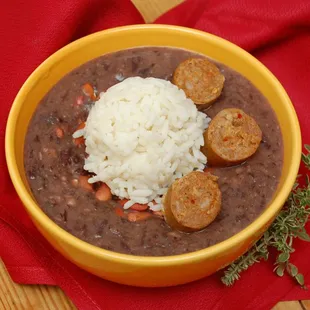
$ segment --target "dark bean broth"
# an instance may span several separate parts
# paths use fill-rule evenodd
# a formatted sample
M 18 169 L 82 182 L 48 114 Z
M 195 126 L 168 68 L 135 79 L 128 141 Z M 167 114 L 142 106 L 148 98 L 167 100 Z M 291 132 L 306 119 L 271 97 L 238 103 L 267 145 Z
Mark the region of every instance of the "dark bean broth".
M 81 86 L 86 83 L 94 85 L 100 93 L 124 78 L 134 76 L 163 78 L 170 80 L 175 69 L 180 62 L 197 54 L 179 49 L 150 47 L 126 50 L 102 56 L 81 66 L 61 79 L 43 99 L 35 112 L 26 136 L 24 161 L 29 184 L 38 203 L 46 214 L 60 226 L 77 237 L 90 243 L 109 250 L 136 255 L 159 256 L 178 254 L 199 250 L 227 239 L 247 226 L 264 210 L 276 189 L 281 173 L 283 161 L 282 138 L 276 116 L 265 98 L 247 79 L 224 65 L 218 64 L 226 79 L 222 95 L 206 112 L 211 118 L 224 108 L 233 107 L 240 108 L 256 119 L 263 133 L 263 140 L 257 153 L 243 165 L 229 168 L 214 169 L 213 173 L 219 176 L 219 183 L 222 194 L 222 210 L 214 222 L 201 232 L 187 234 L 172 230 L 162 219 L 155 217 L 136 223 L 129 222 L 115 213 L 116 200 L 105 202 L 97 201 L 93 194 L 73 185 L 72 180 L 85 173 L 83 167 L 85 156 L 83 147 L 78 147 L 72 143 L 72 135 L 79 122 L 86 120 L 90 105 L 86 102 L 81 105 L 76 105 L 77 97 L 83 95 Z M 55 129 L 58 125 L 64 129 L 64 138 L 56 138 Z

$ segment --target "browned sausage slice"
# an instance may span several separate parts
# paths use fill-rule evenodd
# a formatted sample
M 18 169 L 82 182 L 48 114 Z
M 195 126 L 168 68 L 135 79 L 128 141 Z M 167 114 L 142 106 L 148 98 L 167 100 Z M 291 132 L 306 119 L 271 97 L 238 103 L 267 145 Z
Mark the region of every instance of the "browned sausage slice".
M 164 213 L 166 222 L 173 228 L 182 231 L 188 231 L 186 232 L 201 230 L 210 224 L 216 217 L 220 211 L 221 207 L 221 193 L 217 182 L 218 178 L 208 173 L 198 171 L 194 171 L 182 178 L 174 182 L 166 194 L 163 201 L 164 207 Z
M 190 58 L 179 64 L 174 73 L 172 82 L 185 92 L 186 96 L 193 100 L 194 103 L 196 103 L 198 109 L 203 109 L 207 107 L 219 97 L 222 91 L 225 79 L 215 64 L 204 58 Z
M 213 118 L 204 134 L 204 146 L 200 149 L 207 157 L 209 166 L 229 166 L 241 163 L 254 154 L 258 148 L 262 138 L 262 132 L 255 120 L 240 109 L 232 108 L 221 110 L 214 118 Z

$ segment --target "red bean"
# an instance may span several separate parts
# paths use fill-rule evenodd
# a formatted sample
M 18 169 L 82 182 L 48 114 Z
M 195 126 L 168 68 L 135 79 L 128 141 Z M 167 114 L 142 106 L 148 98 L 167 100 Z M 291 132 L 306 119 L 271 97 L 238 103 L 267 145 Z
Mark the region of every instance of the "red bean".
M 104 182 L 96 192 L 95 197 L 100 201 L 108 201 L 112 199 L 112 194 L 110 189 Z
M 148 205 L 146 204 L 140 204 L 136 203 L 130 207 L 131 210 L 140 211 L 146 211 L 148 209 Z
M 88 176 L 80 176 L 79 179 L 79 183 L 80 187 L 86 190 L 87 191 L 93 192 L 93 188 L 91 184 L 89 183 L 88 182 L 88 181 L 90 177 Z
M 72 179 L 71 184 L 75 187 L 77 187 L 79 183 L 79 180 L 77 179 Z
M 82 88 L 83 91 L 86 96 L 90 97 L 91 100 L 95 101 L 97 99 L 94 88 L 93 87 L 93 86 L 88 83 L 87 83 L 83 85 Z
M 128 214 L 128 220 L 131 222 L 136 222 L 140 221 L 145 220 L 151 216 L 151 213 L 147 212 L 133 212 Z
M 64 137 L 64 133 L 63 129 L 62 129 L 58 127 L 55 129 L 56 136 L 59 138 L 63 138 Z

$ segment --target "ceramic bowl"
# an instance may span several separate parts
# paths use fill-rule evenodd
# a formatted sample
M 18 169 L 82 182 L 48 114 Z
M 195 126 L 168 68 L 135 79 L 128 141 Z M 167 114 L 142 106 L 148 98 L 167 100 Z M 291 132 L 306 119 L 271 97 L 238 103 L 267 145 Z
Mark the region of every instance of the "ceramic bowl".
M 179 27 L 163 25 L 139 25 L 116 28 L 103 31 L 82 38 L 66 46 L 51 56 L 34 71 L 21 88 L 12 106 L 6 129 L 6 156 L 10 175 L 19 196 L 34 224 L 51 245 L 76 265 L 100 277 L 116 282 L 129 285 L 151 287 L 170 286 L 190 282 L 207 276 L 226 266 L 246 251 L 259 238 L 272 222 L 284 203 L 294 183 L 299 168 L 301 152 L 301 138 L 299 125 L 294 108 L 287 94 L 279 82 L 261 62 L 239 47 L 219 37 L 200 31 Z M 30 119 L 40 101 L 53 85 L 69 72 L 84 63 L 106 53 L 139 46 L 166 46 L 182 48 L 206 55 L 236 70 L 250 80 L 265 96 L 269 101 L 277 116 L 282 131 L 284 142 L 284 164 L 278 188 L 272 200 L 262 214 L 246 228 L 227 240 L 205 249 L 182 255 L 159 257 L 146 257 L 127 255 L 105 250 L 87 243 L 75 237 L 61 228 L 45 215 L 34 199 L 27 182 L 24 166 L 23 151 L 26 132 Z

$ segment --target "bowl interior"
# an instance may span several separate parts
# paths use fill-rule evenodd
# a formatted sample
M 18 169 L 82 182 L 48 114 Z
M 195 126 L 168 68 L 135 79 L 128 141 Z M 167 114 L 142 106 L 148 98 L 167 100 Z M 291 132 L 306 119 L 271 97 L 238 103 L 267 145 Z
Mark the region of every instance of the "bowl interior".
M 299 167 L 301 143 L 299 126 L 294 109 L 287 95 L 280 84 L 268 70 L 258 61 L 250 55 L 236 46 L 222 39 L 205 33 L 184 28 L 163 26 L 136 26 L 114 29 L 94 34 L 73 43 L 60 50 L 42 64 L 32 75 L 24 85 L 16 98 L 11 112 L 7 130 L 6 145 L 7 160 L 11 176 L 19 194 L 30 212 L 34 215 L 35 211 L 40 209 L 35 203 L 26 179 L 23 161 L 23 152 L 25 136 L 30 119 L 39 102 L 50 89 L 56 83 L 66 74 L 83 63 L 107 53 L 123 49 L 142 46 L 167 46 L 185 48 L 206 55 L 238 71 L 250 80 L 265 96 L 269 101 L 277 116 L 282 131 L 284 142 L 284 162 L 282 174 L 278 188 L 275 194 L 268 210 L 253 223 L 253 227 L 246 232 L 250 233 L 261 227 L 279 210 L 286 198 L 294 182 Z M 243 230 L 240 234 L 246 233 Z

